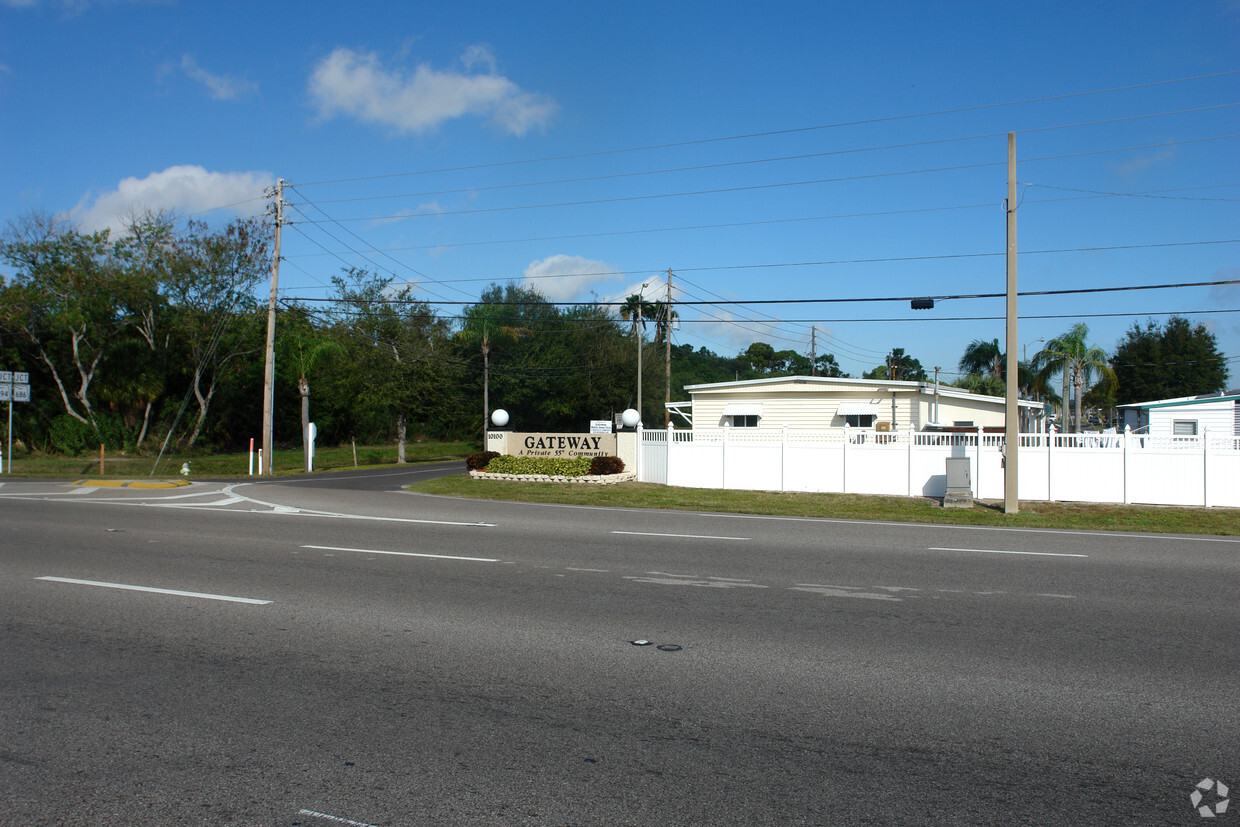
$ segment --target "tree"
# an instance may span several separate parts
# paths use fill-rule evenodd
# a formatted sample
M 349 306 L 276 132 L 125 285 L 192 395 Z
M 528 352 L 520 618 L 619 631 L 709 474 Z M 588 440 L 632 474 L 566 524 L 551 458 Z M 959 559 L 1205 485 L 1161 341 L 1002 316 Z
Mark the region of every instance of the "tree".
M 888 379 L 894 381 L 927 381 L 927 375 L 919 360 L 905 353 L 904 348 L 894 348 L 886 358 L 883 365 L 863 374 L 863 378 L 870 379 Z
M 343 275 L 332 278 L 340 308 L 336 318 L 337 332 L 345 341 L 348 357 L 344 384 L 345 392 L 352 395 L 355 416 L 372 415 L 394 424 L 399 464 L 404 462 L 409 419 L 425 422 L 432 412 L 444 406 L 447 386 L 442 370 L 443 358 L 435 353 L 445 351 L 447 326 L 425 303 L 415 300 L 408 285 L 393 290 L 390 278 L 379 276 L 362 269 L 348 268 Z
M 66 413 L 83 424 L 96 427 L 92 385 L 101 373 L 101 365 L 113 342 L 125 334 L 137 318 L 132 305 L 148 292 L 142 282 L 148 271 L 130 266 L 136 241 L 130 236 L 113 241 L 108 231 L 85 234 L 72 227 L 65 220 L 44 214 L 32 214 L 9 224 L 0 247 L 0 255 L 16 272 L 0 296 L 0 329 L 24 339 L 55 385 Z
M 1118 384 L 1116 399 L 1118 404 L 1209 394 L 1225 389 L 1228 373 L 1224 355 L 1219 351 L 1215 336 L 1201 324 L 1194 325 L 1182 317 L 1172 315 L 1163 326 L 1150 319 L 1143 328 L 1136 322 L 1117 345 L 1110 362 Z
M 1047 341 L 1044 347 L 1032 360 L 1040 381 L 1047 382 L 1051 376 L 1057 373 L 1061 375 L 1063 390 L 1062 407 L 1066 414 L 1071 384 L 1074 413 L 1072 420 L 1072 432 L 1080 432 L 1082 397 L 1087 386 L 1093 386 L 1096 381 L 1106 386 L 1113 385 L 1116 380 L 1115 373 L 1108 363 L 1107 357 L 1104 351 L 1087 343 L 1088 329 L 1084 323 L 1077 323 L 1068 331 Z
M 1005 376 L 1005 358 L 997 338 L 990 341 L 980 340 L 975 340 L 967 347 L 958 364 L 958 368 L 962 374 L 980 374 L 1003 380 Z
M 222 373 L 231 361 L 255 352 L 261 346 L 255 334 L 260 321 L 253 289 L 266 275 L 268 264 L 267 234 L 259 219 L 238 220 L 214 231 L 202 222 L 190 221 L 184 233 L 177 238 L 169 255 L 163 285 L 168 300 L 171 323 L 188 348 L 190 356 L 190 388 L 199 407 L 187 443 L 192 447 L 203 429 Z

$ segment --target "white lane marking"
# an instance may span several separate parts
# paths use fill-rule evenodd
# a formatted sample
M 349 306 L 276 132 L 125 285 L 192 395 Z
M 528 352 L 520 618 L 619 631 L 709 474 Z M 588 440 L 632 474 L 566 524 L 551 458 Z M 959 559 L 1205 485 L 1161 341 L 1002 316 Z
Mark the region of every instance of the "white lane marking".
M 69 584 L 86 585 L 116 589 L 163 594 L 168 595 L 259 605 L 267 605 L 273 601 L 241 597 L 167 589 L 126 584 L 58 577 L 52 576 L 42 576 L 34 579 Z
M 1001 550 L 968 548 L 934 547 L 930 547 L 926 550 L 937 551 L 954 551 L 978 553 L 1032 556 L 1067 557 L 1076 558 L 1088 558 L 1086 554 L 1068 553 L 1033 552 L 1025 551 Z
M 454 526 L 469 527 L 495 527 L 494 523 L 478 522 L 466 522 L 422 519 L 381 517 L 302 509 L 294 509 L 300 516 L 326 517 L 330 518 L 407 523 Z M 252 483 L 238 483 L 227 486 L 224 490 L 225 494 L 238 497 L 250 503 L 272 509 L 277 512 L 288 513 L 290 507 L 263 501 L 236 493 L 233 488 L 243 485 L 252 485 Z
M 1198 537 L 1179 534 L 1142 534 L 1133 532 L 1022 528 L 1001 526 L 958 525 L 929 523 L 811 517 L 802 517 L 714 512 L 680 511 L 663 509 L 575 505 L 552 503 L 527 503 L 505 502 L 504 505 L 529 507 L 608 511 L 636 514 L 648 514 L 652 512 L 666 516 L 690 516 L 727 519 L 842 524 L 865 526 L 884 526 L 897 528 L 1008 532 L 1093 537 L 1107 537 L 1120 540 L 1141 539 L 1240 544 L 1240 537 Z M 460 501 L 477 502 L 473 498 L 406 492 L 413 496 L 435 499 L 451 499 Z
M 314 545 L 302 545 L 301 548 L 331 551 L 344 551 L 373 554 L 411 557 L 483 562 L 500 562 L 494 558 L 484 558 L 408 552 L 389 551 L 343 547 L 334 547 Z
M 1036 593 L 1035 596 L 1048 598 L 1069 599 L 1075 599 L 1074 595 L 1047 593 Z
M 674 538 L 704 539 L 742 541 L 746 541 L 751 538 L 745 537 L 717 536 L 709 535 L 681 534 L 626 531 L 625 531 L 612 531 L 611 534 L 642 536 Z
M 609 570 L 598 569 L 590 568 L 586 568 L 566 567 L 566 570 L 580 572 L 605 573 L 609 573 Z
M 862 591 L 863 587 L 826 585 L 808 584 L 798 584 L 789 590 L 808 592 L 831 597 L 860 598 L 866 599 L 902 602 L 902 598 L 887 594 L 866 591 Z
M 374 827 L 376 826 L 362 822 L 305 809 L 300 809 L 298 815 L 312 817 L 326 820 L 355 827 Z
M 651 577 L 624 576 L 625 579 L 637 582 L 664 585 L 678 585 L 708 588 L 744 588 L 767 589 L 766 585 L 756 584 L 749 581 L 729 578 L 709 577 L 702 578 L 694 575 L 673 574 L 660 572 L 647 572 Z

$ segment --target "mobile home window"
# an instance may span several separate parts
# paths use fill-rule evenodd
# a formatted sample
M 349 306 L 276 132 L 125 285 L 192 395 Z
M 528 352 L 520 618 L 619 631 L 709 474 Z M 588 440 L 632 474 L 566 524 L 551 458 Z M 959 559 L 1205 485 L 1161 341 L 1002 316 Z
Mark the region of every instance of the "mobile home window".
M 876 416 L 867 414 L 848 414 L 844 416 L 846 424 L 851 427 L 871 428 L 874 424 Z
M 758 428 L 759 415 L 753 414 L 747 415 L 733 415 L 730 417 L 732 427 L 743 428 Z
M 1173 420 L 1173 436 L 1194 436 L 1198 435 L 1198 424 L 1197 420 Z

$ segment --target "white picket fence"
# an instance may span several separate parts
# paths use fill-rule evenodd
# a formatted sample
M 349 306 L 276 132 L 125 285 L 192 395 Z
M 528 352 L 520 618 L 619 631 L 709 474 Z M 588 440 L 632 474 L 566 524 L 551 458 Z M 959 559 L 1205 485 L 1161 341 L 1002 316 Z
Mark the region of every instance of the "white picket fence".
M 946 489 L 946 458 L 969 457 L 974 496 L 980 499 L 1004 499 L 1004 436 L 1000 434 L 921 432 L 880 433 L 849 429 L 824 431 L 734 429 L 639 431 L 638 479 L 644 481 L 684 487 L 871 494 L 942 497 Z M 1018 453 L 1019 496 L 1021 500 L 1240 507 L 1240 437 L 1229 434 L 1192 437 L 1154 437 L 1136 434 L 1030 434 L 1020 434 Z

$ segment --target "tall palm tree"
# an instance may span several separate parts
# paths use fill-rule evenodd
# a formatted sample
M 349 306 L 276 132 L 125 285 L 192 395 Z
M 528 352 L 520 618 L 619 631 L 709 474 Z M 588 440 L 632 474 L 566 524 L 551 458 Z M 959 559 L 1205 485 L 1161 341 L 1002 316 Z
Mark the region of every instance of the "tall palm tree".
M 1086 387 L 1095 384 L 1095 377 L 1099 383 L 1111 384 L 1115 382 L 1115 374 L 1108 362 L 1108 358 L 1103 349 L 1087 344 L 1088 328 L 1084 323 L 1076 323 L 1069 331 L 1047 341 L 1044 348 L 1032 359 L 1033 366 L 1038 372 L 1038 379 L 1045 382 L 1054 373 L 1061 373 L 1063 392 L 1061 408 L 1066 412 L 1069 398 L 1069 383 L 1073 392 L 1073 432 L 1080 432 L 1082 396 Z
M 959 371 L 964 374 L 978 374 L 1003 379 L 1005 375 L 1005 364 L 1006 358 L 999 345 L 997 338 L 990 341 L 974 340 L 966 349 L 958 364 Z
M 648 321 L 653 320 L 656 315 L 656 305 L 646 299 L 639 293 L 628 296 L 620 309 L 621 318 L 630 322 L 632 332 L 636 338 L 639 330 L 644 330 Z

